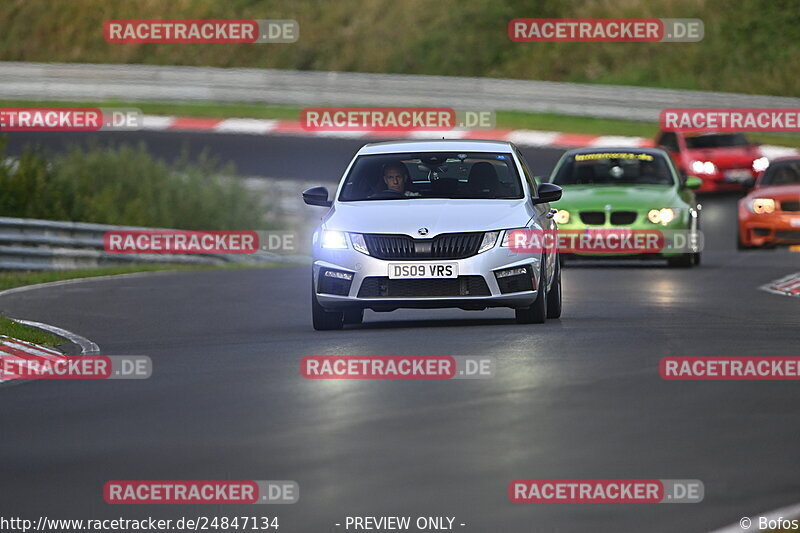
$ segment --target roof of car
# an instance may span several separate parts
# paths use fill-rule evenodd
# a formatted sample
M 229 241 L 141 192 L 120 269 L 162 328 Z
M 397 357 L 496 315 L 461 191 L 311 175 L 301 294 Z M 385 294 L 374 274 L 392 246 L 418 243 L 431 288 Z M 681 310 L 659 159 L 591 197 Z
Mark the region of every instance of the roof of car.
M 415 152 L 456 152 L 460 151 L 471 152 L 489 152 L 512 153 L 512 144 L 504 141 L 484 140 L 469 140 L 453 139 L 443 140 L 420 140 L 392 141 L 367 144 L 359 150 L 358 155 Z
M 646 154 L 662 156 L 666 155 L 666 152 L 659 148 L 628 146 L 605 146 L 601 147 L 587 147 L 569 150 L 566 154 L 585 154 L 606 153 L 629 152 L 642 153 Z

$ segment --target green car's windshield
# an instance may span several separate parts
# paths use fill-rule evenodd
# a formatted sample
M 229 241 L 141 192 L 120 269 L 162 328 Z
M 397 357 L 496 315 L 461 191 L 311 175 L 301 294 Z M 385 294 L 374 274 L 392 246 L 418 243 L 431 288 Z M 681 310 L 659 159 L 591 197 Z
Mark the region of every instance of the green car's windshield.
M 664 157 L 657 155 L 639 152 L 599 152 L 593 153 L 574 154 L 562 163 L 553 179 L 553 183 L 560 186 L 571 185 L 659 185 L 670 186 L 674 184 L 674 179 L 669 165 Z

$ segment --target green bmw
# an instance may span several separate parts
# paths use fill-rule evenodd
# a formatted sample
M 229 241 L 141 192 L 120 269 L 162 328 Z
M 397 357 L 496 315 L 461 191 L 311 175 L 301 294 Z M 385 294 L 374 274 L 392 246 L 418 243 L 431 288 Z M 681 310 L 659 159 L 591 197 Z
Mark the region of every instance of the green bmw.
M 656 253 L 614 253 L 613 257 L 634 258 L 665 258 L 671 267 L 688 267 L 700 265 L 699 215 L 701 206 L 697 203 L 693 190 L 701 186 L 701 181 L 694 176 L 683 177 L 667 153 L 660 149 L 623 147 L 619 148 L 585 148 L 567 151 L 558 162 L 548 181 L 563 188 L 563 196 L 554 215 L 559 230 L 574 230 L 587 232 L 591 230 L 661 230 L 663 234 L 684 234 L 691 244 L 681 249 L 672 248 Z M 609 258 L 609 254 L 579 251 L 567 257 Z M 666 230 L 684 230 L 676 232 Z

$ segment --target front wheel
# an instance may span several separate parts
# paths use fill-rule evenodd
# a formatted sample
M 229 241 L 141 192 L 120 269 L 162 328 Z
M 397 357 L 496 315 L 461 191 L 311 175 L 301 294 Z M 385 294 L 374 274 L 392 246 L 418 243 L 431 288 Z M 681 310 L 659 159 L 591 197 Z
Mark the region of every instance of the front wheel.
M 517 323 L 522 324 L 540 324 L 545 322 L 547 317 L 547 295 L 545 289 L 545 277 L 544 258 L 543 256 L 540 267 L 540 274 L 537 289 L 537 298 L 530 307 L 519 309 L 515 309 L 515 314 Z
M 693 264 L 693 260 L 692 256 L 695 254 L 682 254 L 676 257 L 671 257 L 667 259 L 668 266 L 671 268 L 690 268 Z
M 314 329 L 319 331 L 324 330 L 337 330 L 342 329 L 344 321 L 344 317 L 342 312 L 334 312 L 325 310 L 319 303 L 316 296 L 312 281 L 312 321 Z
M 361 324 L 363 321 L 364 309 L 351 309 L 343 312 L 343 320 L 344 324 Z
M 560 265 L 561 261 L 557 259 L 555 266 L 554 278 L 551 288 L 547 293 L 546 302 L 546 306 L 547 310 L 545 318 L 552 319 L 560 318 L 562 309 L 561 269 Z

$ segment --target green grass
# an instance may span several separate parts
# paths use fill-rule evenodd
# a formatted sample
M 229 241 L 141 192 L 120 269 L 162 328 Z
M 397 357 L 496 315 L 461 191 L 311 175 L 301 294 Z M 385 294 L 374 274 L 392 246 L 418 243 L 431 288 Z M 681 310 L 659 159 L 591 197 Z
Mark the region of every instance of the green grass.
M 244 118 L 294 120 L 299 120 L 302 106 L 260 105 L 240 103 L 206 102 L 202 103 L 130 102 L 111 100 L 97 102 L 29 101 L 0 100 L 0 107 L 82 107 L 118 107 L 137 108 L 146 114 L 204 118 Z M 657 122 L 632 121 L 619 119 L 605 119 L 546 113 L 536 113 L 509 111 L 497 111 L 496 116 L 496 127 L 502 129 L 526 129 L 597 135 L 639 136 L 649 138 L 653 138 L 658 130 Z M 800 148 L 800 135 L 790 134 L 749 133 L 748 137 L 757 142 L 791 147 Z
M 795 0 L 628 0 L 618 2 L 589 0 L 376 0 L 344 0 L 321 2 L 314 0 L 197 0 L 114 2 L 103 0 L 72 0 L 64 3 L 47 0 L 6 0 L 0 3 L 0 19 L 6 22 L 0 35 L 0 61 L 78 62 L 264 68 L 492 77 L 659 87 L 794 96 L 800 94 L 800 39 L 800 13 Z M 299 41 L 288 44 L 107 44 L 101 28 L 107 19 L 151 19 L 239 19 L 296 19 L 300 26 Z M 704 40 L 697 43 L 515 43 L 507 35 L 508 22 L 515 18 L 644 18 L 702 18 L 705 30 Z
M 186 151 L 177 161 L 168 163 L 149 153 L 144 143 L 106 147 L 99 139 L 84 146 L 73 144 L 62 154 L 50 155 L 38 146 L 27 146 L 15 165 L 0 165 L 0 211 L 4 216 L 194 230 L 232 230 L 265 229 L 264 213 L 270 206 L 262 207 L 257 199 L 239 181 L 221 178 L 236 174 L 233 165 L 224 165 L 204 152 L 194 161 L 189 161 Z M 4 161 L 7 136 L 0 136 L 0 161 Z
M 45 346 L 55 346 L 67 342 L 66 340 L 42 330 L 21 324 L 0 315 L 0 334 L 20 340 Z

